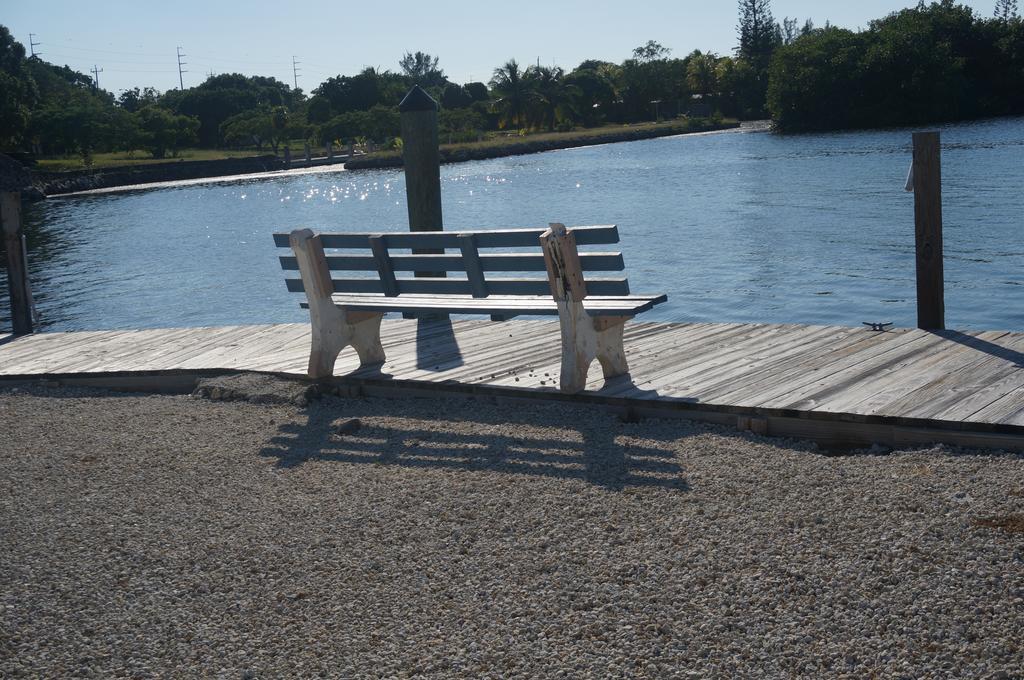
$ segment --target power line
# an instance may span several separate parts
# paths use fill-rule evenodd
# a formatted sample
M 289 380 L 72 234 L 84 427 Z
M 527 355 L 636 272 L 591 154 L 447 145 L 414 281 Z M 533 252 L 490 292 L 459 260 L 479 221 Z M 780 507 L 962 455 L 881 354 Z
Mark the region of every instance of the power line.
M 264 66 L 276 65 L 280 65 L 280 60 L 274 61 L 257 61 L 249 59 L 243 59 L 227 58 L 203 53 L 196 55 L 194 52 L 193 57 L 200 59 L 217 62 L 225 62 L 237 64 Z
M 30 47 L 31 57 L 36 57 L 42 54 L 35 51 L 35 47 L 41 45 L 41 43 L 37 42 L 36 43 L 34 39 L 36 34 L 30 33 Z
M 99 86 L 98 75 L 103 72 L 103 69 L 99 69 L 95 64 L 91 72 L 94 74 L 94 91 L 99 90 Z
M 183 79 L 182 74 L 187 71 L 183 70 L 182 66 L 187 64 L 187 62 L 182 62 L 181 60 L 183 56 L 188 56 L 181 53 L 181 47 L 177 46 L 177 56 L 179 79 L 179 85 L 181 90 L 183 90 Z
M 152 57 L 156 58 L 160 56 L 158 53 L 149 53 L 115 50 L 107 50 L 95 48 L 83 48 L 70 45 L 61 45 L 59 49 L 91 53 L 110 54 L 118 55 L 135 56 Z
M 293 71 L 293 78 L 294 88 L 298 91 L 297 79 L 298 73 L 301 69 L 298 68 L 298 66 L 301 62 L 296 61 L 296 57 L 293 55 L 292 59 Z
M 158 61 L 154 60 L 153 61 L 130 59 L 108 59 L 104 58 L 105 63 L 122 64 L 134 64 L 157 65 L 166 63 L 166 58 Z M 60 53 L 47 52 L 52 57 L 74 60 L 82 60 L 88 58 L 81 55 L 71 55 Z M 42 53 L 36 53 L 37 56 Z

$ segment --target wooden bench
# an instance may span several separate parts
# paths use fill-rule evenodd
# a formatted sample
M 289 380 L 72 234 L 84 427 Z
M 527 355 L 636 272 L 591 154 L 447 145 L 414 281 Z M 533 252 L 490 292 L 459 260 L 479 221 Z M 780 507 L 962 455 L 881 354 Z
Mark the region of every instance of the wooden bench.
M 379 333 L 383 313 L 400 312 L 410 317 L 443 314 L 486 314 L 499 321 L 522 315 L 558 315 L 561 327 L 562 355 L 560 386 L 563 392 L 574 393 L 584 389 L 589 368 L 595 358 L 600 361 L 606 379 L 629 373 L 623 346 L 623 323 L 667 299 L 666 295 L 630 295 L 627 279 L 589 277 L 590 272 L 621 272 L 624 268 L 621 252 L 579 252 L 576 246 L 612 244 L 619 240 L 616 226 L 575 227 L 553 224 L 549 228 L 463 232 L 355 233 L 314 233 L 307 229 L 274 234 L 276 246 L 292 248 L 293 255 L 280 257 L 284 271 L 299 271 L 301 278 L 285 278 L 289 292 L 305 292 L 312 325 L 312 345 L 308 371 L 311 378 L 331 377 L 337 356 L 344 347 L 352 345 L 364 366 L 385 361 Z M 373 272 L 373 277 L 332 278 L 332 272 Z M 512 278 L 511 273 L 526 274 L 546 271 L 546 277 Z M 457 278 L 447 278 L 446 272 L 457 273 Z M 328 255 L 327 250 L 349 251 Z

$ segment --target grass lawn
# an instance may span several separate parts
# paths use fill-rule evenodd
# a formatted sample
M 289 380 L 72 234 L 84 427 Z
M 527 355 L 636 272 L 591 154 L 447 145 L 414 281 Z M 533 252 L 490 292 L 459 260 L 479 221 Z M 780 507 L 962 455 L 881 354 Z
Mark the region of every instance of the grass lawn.
M 594 144 L 627 141 L 733 127 L 739 125 L 736 119 L 715 120 L 694 118 L 664 121 L 656 123 L 614 124 L 591 128 L 585 128 L 562 132 L 540 132 L 521 134 L 514 131 L 490 133 L 488 137 L 478 142 L 444 143 L 446 135 L 442 132 L 440 148 L 442 162 L 456 162 L 512 155 Z M 352 169 L 398 166 L 401 161 L 401 153 L 397 151 L 385 151 L 365 155 L 345 164 Z
M 441 152 L 450 160 L 460 160 L 460 156 L 476 157 L 508 155 L 555 148 L 683 133 L 704 129 L 711 123 L 706 119 L 676 119 L 655 123 L 613 124 L 592 128 L 584 128 L 563 132 L 535 132 L 524 134 L 514 131 L 489 132 L 483 141 L 448 144 L 443 143 L 448 136 L 441 133 Z M 91 168 L 98 169 L 117 166 L 149 164 L 250 157 L 272 153 L 268 148 L 261 152 L 249 150 L 187 149 L 181 151 L 177 157 L 155 159 L 146 151 L 98 153 L 93 156 Z M 80 156 L 40 158 L 35 169 L 44 172 L 57 172 L 86 169 Z M 369 155 L 383 165 L 393 165 L 401 156 L 400 151 L 384 151 Z M 303 140 L 291 140 L 292 156 L 299 159 L 303 153 Z M 314 156 L 322 152 L 322 147 L 315 147 Z M 725 125 L 734 124 L 734 120 L 724 120 Z
M 97 153 L 93 157 L 93 168 L 161 163 L 172 163 L 182 161 L 215 160 L 263 155 L 270 153 L 267 149 L 261 152 L 253 150 L 184 149 L 178 156 L 155 160 L 147 151 L 137 151 L 131 154 L 124 152 Z M 36 169 L 45 172 L 55 172 L 86 169 L 81 157 L 76 156 L 41 158 L 37 161 Z

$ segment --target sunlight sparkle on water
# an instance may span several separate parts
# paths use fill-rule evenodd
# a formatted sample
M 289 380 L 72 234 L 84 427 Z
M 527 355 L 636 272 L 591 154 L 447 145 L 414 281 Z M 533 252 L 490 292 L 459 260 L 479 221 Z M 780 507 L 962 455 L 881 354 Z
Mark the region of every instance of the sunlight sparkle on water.
M 865 320 L 892 321 L 907 328 L 915 326 L 913 197 L 902 191 L 911 154 L 909 130 L 785 137 L 763 134 L 695 136 L 582 148 L 551 154 L 473 162 L 441 168 L 446 230 L 540 226 L 556 219 L 571 224 L 618 224 L 630 288 L 636 292 L 666 292 L 670 300 L 643 317 L 647 320 L 828 323 L 856 326 Z M 308 321 L 308 315 L 285 289 L 270 234 L 311 225 L 338 231 L 401 230 L 408 224 L 403 173 L 398 170 L 266 175 L 202 184 L 186 183 L 100 196 L 88 195 L 41 201 L 25 208 L 33 288 L 45 331 Z M 1024 192 L 1024 163 L 1024 117 L 942 127 L 947 321 L 959 329 L 1024 329 Z M 110 277 L 106 234 L 115 229 L 129 242 L 145 242 L 153 247 L 118 250 L 117 277 Z M 5 328 L 7 307 L 0 303 L 0 329 Z M 0 302 L 7 282 L 0 277 Z M 267 209 L 278 198 L 278 210 Z

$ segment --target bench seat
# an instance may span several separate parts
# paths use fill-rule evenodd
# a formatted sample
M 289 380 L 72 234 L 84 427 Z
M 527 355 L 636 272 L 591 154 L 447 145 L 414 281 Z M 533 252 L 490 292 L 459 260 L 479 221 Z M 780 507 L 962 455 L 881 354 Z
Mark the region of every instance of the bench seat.
M 428 295 L 404 294 L 394 297 L 369 294 L 333 294 L 332 299 L 335 305 L 356 311 L 481 314 L 507 318 L 520 315 L 540 315 L 557 316 L 559 311 L 557 302 L 550 296 L 491 296 L 479 299 L 468 295 Z M 631 317 L 646 311 L 667 300 L 667 295 L 589 297 L 583 300 L 583 307 L 590 316 L 614 316 Z M 308 308 L 308 302 L 300 304 L 304 308 Z

